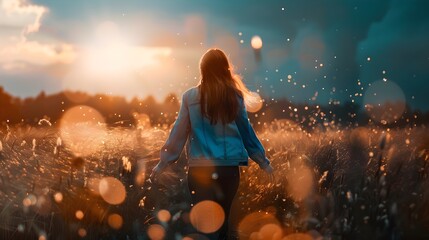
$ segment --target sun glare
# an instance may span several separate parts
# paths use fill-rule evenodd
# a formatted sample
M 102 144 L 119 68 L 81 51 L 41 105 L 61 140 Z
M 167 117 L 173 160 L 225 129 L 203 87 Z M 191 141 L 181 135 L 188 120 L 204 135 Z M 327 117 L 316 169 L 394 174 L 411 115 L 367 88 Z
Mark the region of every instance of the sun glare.
M 119 26 L 113 22 L 107 21 L 100 24 L 96 29 L 92 38 L 86 43 L 82 53 L 82 65 L 78 67 L 87 75 L 92 78 L 108 78 L 121 79 L 128 78 L 140 70 L 145 67 L 156 67 L 161 65 L 161 58 L 171 55 L 171 49 L 166 47 L 149 47 L 137 46 L 133 43 L 133 39 L 120 31 Z
M 104 22 L 99 25 L 95 32 L 95 36 L 87 45 L 83 54 L 83 58 L 85 70 L 90 74 L 99 76 L 108 75 L 121 75 L 130 71 L 130 65 L 128 62 L 133 60 L 128 57 L 130 45 L 129 40 L 121 34 L 117 25 L 112 22 Z

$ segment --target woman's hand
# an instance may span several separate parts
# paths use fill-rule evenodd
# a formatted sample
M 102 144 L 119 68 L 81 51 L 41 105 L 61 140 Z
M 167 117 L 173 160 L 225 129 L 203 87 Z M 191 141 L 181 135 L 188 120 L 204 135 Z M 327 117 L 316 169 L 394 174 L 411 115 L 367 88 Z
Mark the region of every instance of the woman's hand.
M 152 181 L 150 182 L 154 182 L 159 174 L 163 171 L 164 167 L 162 166 L 160 162 L 152 169 L 152 171 L 149 177 L 149 179 Z
M 268 165 L 264 168 L 262 169 L 268 174 L 270 182 L 273 183 L 275 182 L 274 173 L 274 168 L 270 165 L 272 164 Z

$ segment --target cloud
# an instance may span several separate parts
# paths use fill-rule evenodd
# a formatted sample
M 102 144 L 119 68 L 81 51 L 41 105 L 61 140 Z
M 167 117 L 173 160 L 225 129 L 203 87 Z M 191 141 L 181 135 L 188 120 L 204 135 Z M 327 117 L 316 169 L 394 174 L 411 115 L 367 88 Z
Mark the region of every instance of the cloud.
M 39 31 L 41 24 L 41 20 L 43 16 L 48 12 L 48 8 L 38 5 L 32 4 L 24 0 L 3 0 L 1 4 L 0 17 L 1 22 L 5 25 L 17 27 L 22 28 L 24 34 L 33 33 Z
M 36 66 L 45 66 L 58 63 L 64 64 L 68 64 L 72 63 L 76 55 L 73 45 L 61 42 L 53 43 L 45 43 L 34 40 L 29 40 L 31 34 L 37 34 L 41 26 L 41 21 L 43 17 L 49 10 L 47 7 L 33 4 L 24 0 L 4 0 L 1 2 L 0 15 L 0 19 L 2 23 L 2 30 L 6 28 L 13 30 L 9 31 L 5 31 L 1 33 L 2 37 L 6 40 L 0 41 L 0 62 L 1 68 L 5 71 L 19 71 Z

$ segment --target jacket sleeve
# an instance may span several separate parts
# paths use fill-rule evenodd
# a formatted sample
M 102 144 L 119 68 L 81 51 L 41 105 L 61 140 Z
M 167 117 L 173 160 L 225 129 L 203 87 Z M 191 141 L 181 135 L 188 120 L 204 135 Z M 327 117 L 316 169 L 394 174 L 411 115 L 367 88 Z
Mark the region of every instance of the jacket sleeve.
M 265 156 L 265 151 L 261 143 L 257 137 L 252 126 L 249 121 L 243 98 L 239 96 L 239 105 L 240 107 L 238 115 L 235 121 L 241 136 L 244 145 L 250 158 L 254 161 L 263 169 L 267 167 L 270 163 L 269 159 Z
M 164 168 L 169 164 L 178 160 L 183 149 L 186 143 L 190 130 L 190 121 L 188 105 L 187 104 L 185 94 L 182 94 L 182 101 L 178 115 L 178 116 L 173 126 L 168 138 L 165 143 L 161 149 L 160 154 L 160 161 L 158 164 L 160 168 Z

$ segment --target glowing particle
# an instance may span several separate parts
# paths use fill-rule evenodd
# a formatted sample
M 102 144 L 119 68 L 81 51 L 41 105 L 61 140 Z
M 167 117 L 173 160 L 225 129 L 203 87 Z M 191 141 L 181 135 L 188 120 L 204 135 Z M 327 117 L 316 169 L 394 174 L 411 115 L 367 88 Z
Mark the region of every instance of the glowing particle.
M 99 183 L 99 192 L 102 198 L 108 203 L 113 205 L 117 205 L 120 204 L 125 200 L 126 196 L 126 191 L 124 186 L 121 181 L 113 177 L 104 177 L 106 178 L 101 179 Z
M 110 227 L 117 230 L 121 228 L 123 224 L 123 220 L 121 216 L 120 215 L 115 213 L 116 214 L 113 214 L 109 215 L 108 219 L 108 223 Z
M 164 239 L 165 235 L 165 230 L 161 225 L 157 224 L 154 224 L 150 225 L 147 231 L 147 233 L 150 239 L 155 240 L 159 240 Z
M 369 56 L 367 59 L 368 62 L 372 60 L 371 59 Z
M 87 233 L 86 229 L 82 228 L 79 228 L 78 231 L 78 235 L 83 238 L 86 237 Z
M 25 225 L 23 224 L 19 224 L 17 227 L 17 231 L 21 233 L 25 231 Z
M 82 220 L 84 216 L 84 215 L 83 211 L 79 210 L 75 212 L 75 216 L 78 220 Z
M 191 209 L 190 216 L 190 220 L 192 225 L 199 231 L 203 233 L 211 233 L 217 231 L 221 227 L 224 222 L 225 218 L 225 214 L 222 207 L 218 203 L 209 200 L 205 200 L 198 203 Z
M 62 202 L 63 198 L 63 196 L 61 192 L 56 192 L 54 195 L 54 200 L 58 203 Z
M 251 44 L 252 48 L 254 48 L 256 50 L 261 49 L 263 45 L 263 43 L 261 37 L 257 35 L 253 36 L 251 40 Z
M 171 215 L 169 211 L 164 209 L 160 210 L 157 214 L 157 217 L 159 221 L 166 223 L 167 222 L 171 219 Z

